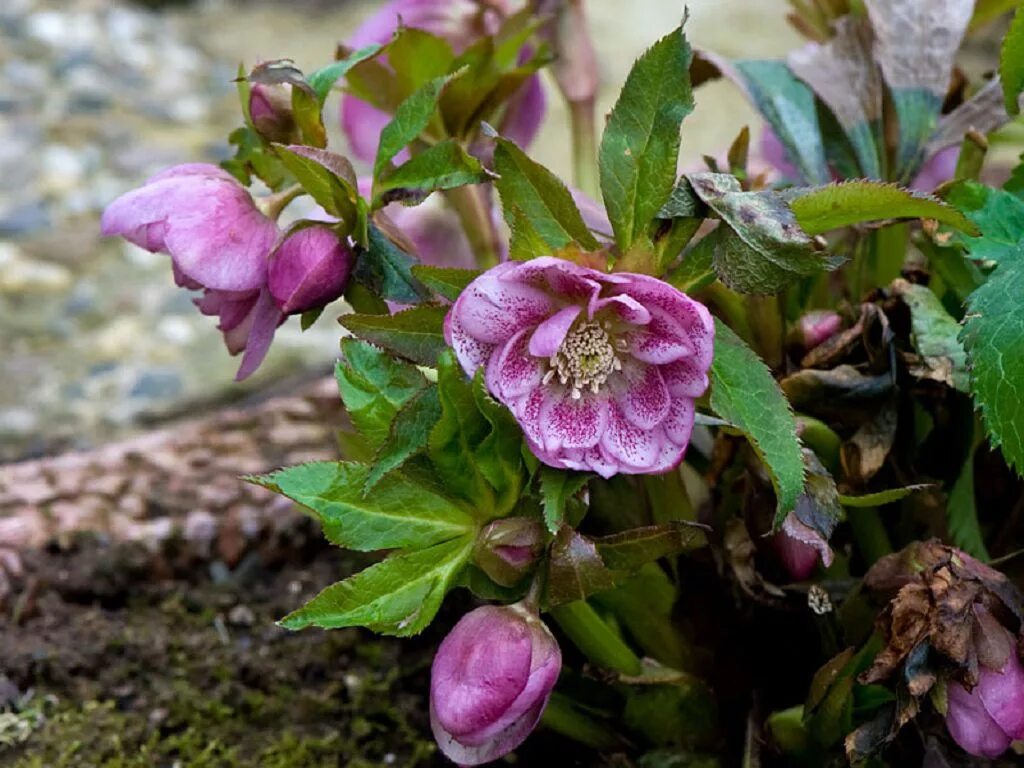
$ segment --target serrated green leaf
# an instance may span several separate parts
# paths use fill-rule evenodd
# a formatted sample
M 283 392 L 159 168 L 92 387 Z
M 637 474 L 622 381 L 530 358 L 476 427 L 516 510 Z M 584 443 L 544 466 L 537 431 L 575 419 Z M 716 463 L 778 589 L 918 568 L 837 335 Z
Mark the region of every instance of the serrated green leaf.
M 543 502 L 543 515 L 545 524 L 549 531 L 554 534 L 560 529 L 565 521 L 566 504 L 570 498 L 584 487 L 593 476 L 587 473 L 568 472 L 544 465 L 540 468 L 539 481 L 541 495 Z
M 386 55 L 389 68 L 393 70 L 399 89 L 409 95 L 432 80 L 445 75 L 452 71 L 455 58 L 451 45 L 441 37 L 419 28 L 402 26 L 396 33 L 394 38 L 387 46 Z
M 422 550 L 395 554 L 343 581 L 327 587 L 304 606 L 281 620 L 279 625 L 292 630 L 315 626 L 327 629 L 356 626 L 362 626 L 381 634 L 399 636 L 416 635 L 430 624 L 459 572 L 467 562 L 472 551 L 473 537 L 466 536 L 441 543 Z
M 549 247 L 522 209 L 514 205 L 510 208 L 505 207 L 504 212 L 511 232 L 509 250 L 509 258 L 518 261 L 526 261 L 546 252 Z
M 522 434 L 521 429 L 511 412 L 490 395 L 484 382 L 483 368 L 477 371 L 472 384 L 475 405 L 489 426 L 489 431 L 474 451 L 474 459 L 481 472 L 496 493 L 495 504 L 490 516 L 499 517 L 511 511 L 519 501 L 525 481 L 522 453 Z
M 669 283 L 684 293 L 692 294 L 709 285 L 717 278 L 714 268 L 714 255 L 720 239 L 725 232 L 725 228 L 719 228 L 707 234 L 684 253 L 680 262 L 664 279 Z
M 359 196 L 356 187 L 355 173 L 347 159 L 340 155 L 311 147 L 274 145 L 274 149 L 284 165 L 296 178 L 303 188 L 327 213 L 337 217 L 354 227 L 357 219 L 357 209 L 356 202 Z
M 352 52 L 343 59 L 331 63 L 312 73 L 308 78 L 309 83 L 322 105 L 334 84 L 348 73 L 352 68 L 361 63 L 376 56 L 382 49 L 382 45 L 374 43 Z
M 1020 111 L 1018 100 L 1021 93 L 1024 88 L 1024 12 L 1018 9 L 1003 41 L 1000 54 L 999 72 L 1003 87 L 1005 108 L 1010 115 L 1017 115 Z
M 532 160 L 508 139 L 498 139 L 494 157 L 494 167 L 499 176 L 495 182 L 501 199 L 505 217 L 510 227 L 520 228 L 516 209 L 524 216 L 533 231 L 547 246 L 548 250 L 531 254 L 536 256 L 577 243 L 587 250 L 598 249 L 598 243 L 586 225 L 569 191 L 560 179 L 543 166 Z
M 954 185 L 947 193 L 946 200 L 962 212 L 984 234 L 975 238 L 957 234 L 957 240 L 967 248 L 972 259 L 979 261 L 999 262 L 1007 254 L 1015 251 L 1024 231 L 1024 201 L 1009 192 L 991 188 L 973 181 L 963 181 Z
M 382 299 L 404 304 L 417 304 L 429 298 L 429 291 L 413 276 L 412 267 L 417 263 L 414 258 L 396 246 L 379 228 L 370 224 L 367 233 L 368 237 L 367 248 L 360 253 L 353 271 L 353 279 L 363 285 L 376 296 Z
M 653 45 L 635 62 L 606 124 L 599 150 L 600 185 L 617 244 L 624 251 L 645 237 L 648 227 L 668 200 L 675 182 L 682 120 L 692 111 L 694 103 L 689 74 L 692 53 L 681 26 Z
M 413 265 L 412 274 L 424 285 L 443 298 L 453 302 L 471 282 L 482 273 L 478 270 L 440 267 L 424 265 Z
M 380 480 L 369 495 L 364 494 L 364 488 L 369 481 L 371 467 L 356 463 L 321 461 L 286 468 L 259 478 L 258 483 L 275 490 L 311 511 L 321 524 L 328 540 L 341 547 L 361 551 L 403 548 L 422 548 L 468 534 L 475 529 L 475 522 L 462 508 L 397 474 L 390 474 Z
M 415 91 L 397 107 L 393 118 L 381 131 L 377 154 L 374 166 L 374 199 L 379 196 L 378 183 L 389 171 L 393 158 L 404 148 L 421 136 L 431 122 L 437 108 L 438 100 L 443 89 L 456 75 L 448 74 L 431 80 Z
M 343 339 L 341 345 L 345 359 L 336 365 L 336 376 L 342 400 L 353 424 L 367 440 L 372 448 L 378 448 L 388 436 L 392 422 L 399 410 L 422 389 L 427 385 L 426 379 L 414 366 L 392 358 L 380 348 L 355 339 Z
M 715 352 L 710 372 L 712 410 L 745 434 L 769 471 L 777 498 L 776 520 L 780 521 L 793 509 L 804 486 L 804 465 L 800 443 L 796 434 L 796 422 L 789 404 L 767 366 L 729 327 L 716 320 Z
M 838 228 L 877 220 L 910 218 L 933 219 L 968 233 L 977 232 L 976 227 L 956 209 L 931 196 L 884 182 L 864 180 L 854 180 L 808 189 L 795 190 L 789 194 L 789 206 L 801 228 L 810 235 L 820 234 Z
M 398 412 L 392 420 L 388 436 L 378 449 L 367 477 L 363 493 L 369 493 L 384 476 L 401 466 L 404 462 L 425 448 L 431 430 L 441 414 L 440 404 L 436 386 L 428 386 L 415 394 Z
M 698 526 L 681 521 L 674 521 L 667 523 L 642 527 L 595 539 L 594 543 L 605 564 L 613 570 L 633 572 L 645 564 L 661 558 L 700 548 L 707 545 L 707 537 L 705 531 Z
M 916 492 L 933 487 L 927 484 L 917 484 L 891 489 L 873 493 L 858 495 L 851 495 L 839 494 L 839 501 L 844 507 L 861 508 L 882 506 L 902 499 Z
M 452 139 L 448 139 L 432 146 L 415 155 L 396 169 L 386 172 L 377 187 L 375 205 L 379 206 L 394 201 L 419 200 L 434 191 L 454 188 L 487 181 L 489 177 L 480 162 L 465 151 L 459 143 Z
M 444 318 L 447 313 L 447 307 L 428 305 L 423 305 L 391 315 L 369 315 L 353 314 L 339 317 L 341 324 L 356 336 L 379 346 L 401 357 L 426 366 L 435 366 L 439 354 L 447 348 L 443 333 Z
M 899 278 L 892 286 L 893 293 L 901 297 L 910 310 L 912 329 L 911 340 L 915 349 L 922 359 L 920 364 L 910 365 L 910 371 L 914 376 L 940 381 L 962 392 L 968 392 L 968 376 L 966 354 L 958 337 L 961 329 L 959 324 L 946 310 L 939 298 L 926 286 L 913 284 Z

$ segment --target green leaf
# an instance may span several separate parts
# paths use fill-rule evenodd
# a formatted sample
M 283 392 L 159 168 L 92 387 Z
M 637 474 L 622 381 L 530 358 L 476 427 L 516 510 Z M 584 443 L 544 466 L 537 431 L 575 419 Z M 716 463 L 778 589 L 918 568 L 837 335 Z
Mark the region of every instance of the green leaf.
M 447 300 L 454 301 L 471 282 L 482 273 L 478 270 L 440 267 L 424 265 L 413 265 L 412 271 L 413 276 L 435 293 Z
M 383 444 L 390 431 L 392 421 L 403 406 L 428 384 L 426 379 L 415 367 L 407 363 L 395 360 L 379 348 L 355 339 L 342 339 L 341 346 L 345 359 L 336 365 L 336 376 L 342 400 L 352 423 L 375 449 Z
M 1006 110 L 1011 115 L 1017 115 L 1020 111 L 1018 99 L 1024 87 L 1024 12 L 1018 9 L 1003 41 L 1000 54 L 999 72 L 1002 83 Z
M 797 520 L 819 535 L 825 542 L 829 540 L 843 513 L 835 480 L 818 458 L 816 454 L 809 449 L 803 449 L 803 458 L 805 470 L 804 488 L 797 500 L 793 513 Z M 785 515 L 777 515 L 774 521 L 773 528 L 777 529 L 785 519 Z
M 402 548 L 422 548 L 472 533 L 476 524 L 465 511 L 451 501 L 437 495 L 397 474 L 390 474 L 379 481 L 370 495 L 363 494 L 372 470 L 368 465 L 342 462 L 320 461 L 291 467 L 257 478 L 257 482 L 282 494 L 310 510 L 320 522 L 329 541 L 344 548 L 362 551 Z
M 1008 192 L 991 188 L 973 181 L 963 181 L 954 185 L 947 193 L 946 200 L 961 211 L 984 235 L 977 237 L 957 236 L 958 241 L 965 246 L 975 261 L 1000 262 L 1005 255 L 1014 253 L 1024 231 L 1024 200 Z
M 964 343 L 970 364 L 970 385 L 993 445 L 1000 447 L 1008 463 L 1020 473 L 1024 473 L 1024 344 L 1024 313 L 1021 302 L 1024 291 L 1024 244 L 1018 244 L 1014 249 L 1001 253 L 1001 261 L 987 281 L 970 296 L 961 339 Z
M 327 629 L 361 626 L 385 635 L 408 636 L 417 634 L 428 626 L 436 614 L 444 597 L 472 553 L 473 537 L 467 536 L 448 541 L 417 551 L 395 554 L 347 579 L 326 588 L 304 606 L 281 620 L 279 625 L 294 630 L 314 626 Z
M 969 554 L 985 562 L 990 560 L 978 519 L 976 501 L 974 476 L 975 456 L 977 449 L 981 443 L 981 430 L 976 428 L 975 439 L 962 468 L 951 490 L 947 502 L 947 523 L 950 537 L 955 545 Z
M 445 75 L 452 71 L 455 58 L 451 45 L 444 39 L 423 29 L 403 26 L 398 29 L 393 40 L 388 44 L 386 52 L 387 64 L 394 73 L 398 88 L 406 94 L 410 94 L 434 79 Z
M 775 192 L 743 192 L 736 178 L 728 174 L 696 173 L 687 176 L 695 192 L 723 221 L 728 227 L 715 242 L 714 266 L 719 277 L 734 290 L 749 293 L 774 293 L 791 284 L 797 278 L 823 271 L 828 266 L 824 255 L 817 250 L 817 246 L 799 226 L 784 199 Z
M 693 110 L 694 104 L 689 74 L 692 53 L 681 26 L 653 45 L 634 64 L 605 127 L 599 150 L 600 185 L 617 244 L 624 251 L 645 237 L 648 227 L 668 200 L 675 182 L 682 120 Z
M 645 564 L 661 558 L 700 548 L 707 545 L 707 537 L 705 531 L 698 526 L 681 521 L 674 521 L 665 524 L 646 526 L 599 538 L 594 541 L 601 558 L 609 568 L 620 571 L 633 572 Z
M 578 473 L 559 470 L 545 465 L 540 468 L 539 480 L 541 495 L 543 502 L 543 514 L 545 523 L 549 531 L 554 534 L 560 529 L 564 522 L 567 501 L 588 483 L 593 476 L 587 473 Z
M 474 401 L 477 409 L 487 422 L 489 430 L 474 452 L 473 457 L 482 474 L 497 494 L 491 516 L 500 517 L 513 509 L 519 501 L 525 481 L 522 453 L 522 432 L 515 418 L 507 408 L 491 397 L 484 381 L 484 373 L 482 368 L 477 371 L 472 384 Z
M 333 62 L 314 72 L 308 78 L 308 82 L 322 105 L 334 84 L 343 77 L 355 66 L 376 56 L 382 49 L 382 45 L 374 43 L 352 52 L 343 59 Z
M 548 576 L 546 587 L 547 606 L 552 607 L 585 599 L 589 595 L 610 589 L 615 586 L 615 576 L 603 561 L 593 541 L 568 526 L 563 526 L 558 532 L 549 549 Z
M 355 172 L 347 159 L 340 155 L 319 149 L 297 145 L 287 146 L 274 144 L 274 149 L 284 165 L 296 178 L 303 188 L 326 212 L 343 220 L 352 227 L 356 225 L 358 195 Z
M 577 243 L 586 250 L 598 249 L 598 243 L 587 227 L 569 191 L 560 179 L 543 166 L 532 160 L 508 139 L 498 139 L 494 157 L 494 167 L 499 176 L 495 183 L 501 198 L 504 214 L 509 226 L 515 229 L 519 224 L 517 211 L 525 217 L 531 228 L 548 247 L 555 250 Z
M 354 314 L 340 317 L 341 324 L 356 336 L 379 346 L 399 356 L 425 366 L 435 366 L 439 354 L 447 348 L 443 333 L 443 323 L 448 307 L 424 305 L 390 315 L 368 315 Z
M 716 319 L 715 353 L 710 372 L 711 388 L 711 407 L 717 414 L 745 434 L 769 471 L 777 498 L 776 520 L 780 522 L 793 507 L 804 486 L 804 465 L 800 443 L 796 434 L 796 422 L 790 406 L 768 368 L 752 350 L 727 326 Z
M 326 306 L 322 306 L 302 312 L 300 316 L 300 322 L 301 330 L 304 331 L 308 330 L 319 318 L 322 314 Z
M 371 224 L 368 229 L 368 247 L 360 253 L 353 274 L 353 279 L 366 287 L 372 293 L 380 298 L 402 304 L 415 304 L 429 298 L 429 291 L 413 276 L 412 267 L 417 263 L 414 258 L 396 246 L 380 229 Z
M 403 463 L 426 447 L 430 432 L 441 413 L 440 405 L 436 386 L 428 386 L 415 394 L 397 413 L 391 423 L 389 434 L 377 452 L 367 477 L 364 493 L 369 493 L 386 474 L 400 467 Z
M 417 200 L 436 190 L 441 190 L 485 182 L 489 177 L 479 161 L 467 153 L 457 141 L 449 139 L 432 146 L 414 156 L 397 168 L 385 174 L 377 187 L 375 205 L 381 205 L 392 201 Z
M 857 508 L 876 507 L 899 501 L 916 492 L 933 487 L 927 484 L 916 484 L 862 495 L 852 495 L 839 494 L 839 500 L 843 507 Z
M 387 173 L 393 159 L 399 152 L 416 139 L 426 130 L 434 115 L 441 92 L 448 83 L 456 75 L 445 75 L 433 79 L 414 92 L 399 105 L 391 121 L 382 129 L 374 169 L 374 198 L 380 196 L 376 186 Z
M 716 278 L 714 267 L 714 255 L 716 250 L 720 245 L 720 239 L 727 229 L 723 227 L 708 233 L 684 253 L 680 262 L 664 279 L 682 292 L 691 294 L 711 284 Z
M 960 325 L 946 310 L 939 298 L 926 286 L 913 284 L 899 278 L 892 285 L 893 294 L 901 297 L 910 310 L 912 329 L 911 340 L 915 349 L 922 359 L 920 363 L 912 363 L 909 367 L 913 376 L 939 381 L 960 391 L 967 392 L 969 378 L 965 351 L 959 339 Z
M 931 196 L 884 182 L 863 180 L 854 180 L 808 189 L 795 190 L 789 194 L 789 205 L 801 228 L 811 236 L 847 226 L 878 220 L 911 218 L 933 219 L 968 233 L 977 232 L 976 227 L 956 209 Z

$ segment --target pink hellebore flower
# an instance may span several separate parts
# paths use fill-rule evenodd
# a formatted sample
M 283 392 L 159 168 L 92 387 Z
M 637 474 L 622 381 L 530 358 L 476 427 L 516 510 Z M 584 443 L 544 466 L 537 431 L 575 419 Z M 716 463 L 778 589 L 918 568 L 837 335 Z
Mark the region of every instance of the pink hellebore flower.
M 271 258 L 268 270 L 268 287 L 278 308 L 285 314 L 297 314 L 321 306 L 341 296 L 344 291 L 354 258 L 351 250 L 330 228 L 319 226 L 311 226 L 293 233 L 278 247 Z
M 482 365 L 488 390 L 512 411 L 523 429 L 532 451 L 545 463 L 560 468 L 595 471 L 605 477 L 623 473 L 661 473 L 674 467 L 681 461 L 694 424 L 694 399 L 705 392 L 715 330 L 708 309 L 667 284 L 650 276 L 625 273 L 608 274 L 553 257 L 544 257 L 525 262 L 505 262 L 483 273 L 464 290 L 446 317 L 445 334 L 464 369 L 471 375 Z
M 430 716 L 433 733 L 442 752 L 459 765 L 477 765 L 498 759 L 521 744 L 539 721 L 560 672 L 561 654 L 556 640 L 538 617 L 517 603 L 510 606 L 485 606 L 472 611 L 460 620 L 438 648 L 431 670 Z
M 794 335 L 804 351 L 809 351 L 820 345 L 837 333 L 842 328 L 842 319 L 836 312 L 824 310 L 810 311 L 801 316 L 797 322 Z
M 401 22 L 405 27 L 421 29 L 447 40 L 458 55 L 480 37 L 496 33 L 503 20 L 511 11 L 509 0 L 392 0 L 370 17 L 347 42 L 348 46 L 357 49 L 376 43 L 383 44 L 389 41 Z M 352 154 L 367 163 L 372 163 L 376 155 L 380 132 L 392 116 L 347 93 L 341 103 L 341 125 L 349 141 Z M 546 109 L 546 101 L 540 78 L 535 75 L 528 79 L 508 103 L 499 129 L 502 134 L 525 148 L 535 137 Z
M 970 691 L 958 683 L 951 682 L 948 689 L 947 728 L 958 745 L 970 754 L 981 757 L 995 758 L 1002 754 L 1014 740 L 1024 739 L 1024 667 L 1021 663 L 1013 636 L 1004 628 L 991 621 L 984 621 L 984 608 L 975 607 L 982 627 L 989 631 L 1005 633 L 1008 650 L 1004 664 L 999 669 L 991 669 L 980 662 L 978 684 Z

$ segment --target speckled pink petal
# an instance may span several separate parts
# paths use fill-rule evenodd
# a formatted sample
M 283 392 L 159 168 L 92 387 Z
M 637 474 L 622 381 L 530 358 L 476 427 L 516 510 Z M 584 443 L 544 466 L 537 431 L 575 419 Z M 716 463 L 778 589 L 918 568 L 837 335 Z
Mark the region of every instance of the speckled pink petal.
M 544 362 L 529 353 L 528 346 L 532 330 L 525 327 L 509 340 L 499 352 L 491 356 L 492 363 L 488 363 L 487 376 L 488 388 L 505 403 L 516 400 L 540 385 L 545 371 Z
M 680 361 L 660 366 L 660 371 L 670 394 L 675 398 L 694 398 L 699 397 L 706 391 L 708 384 L 708 378 L 706 373 L 698 368 L 692 359 L 685 359 Z
M 550 454 L 555 454 L 564 449 L 584 449 L 594 447 L 600 440 L 608 427 L 608 398 L 602 394 L 594 395 L 588 392 L 583 394 L 579 399 L 574 399 L 567 390 L 559 394 L 555 394 L 544 399 L 539 416 L 541 433 L 543 434 L 545 451 Z
M 714 323 L 710 313 L 704 305 L 691 299 L 673 287 L 655 278 L 645 275 L 629 275 L 633 279 L 627 292 L 655 314 L 654 310 L 659 309 L 686 332 L 692 351 L 693 362 L 702 370 L 706 370 L 710 365 L 713 353 Z
M 532 442 L 531 448 L 538 457 L 546 463 L 553 464 L 553 457 L 546 458 L 548 455 L 544 448 L 544 433 L 541 420 L 541 412 L 545 397 L 545 391 L 543 387 L 538 387 L 520 398 L 514 403 L 510 403 L 510 408 L 522 428 L 527 439 Z
M 662 436 L 660 431 L 646 430 L 633 426 L 623 415 L 618 406 L 613 403 L 609 409 L 609 426 L 602 438 L 601 444 L 612 457 L 633 470 L 642 470 L 652 466 L 659 458 L 662 446 Z
M 589 302 L 588 315 L 591 320 L 600 313 L 605 312 L 624 322 L 635 325 L 647 325 L 651 319 L 650 312 L 634 298 L 625 294 L 604 298 L 594 295 Z
M 670 397 L 657 366 L 627 360 L 623 364 L 622 370 L 611 377 L 607 383 L 623 416 L 630 424 L 641 429 L 651 429 L 661 422 L 668 415 L 671 403 Z
M 517 282 L 502 280 L 501 273 L 496 274 L 491 270 L 477 278 L 461 293 L 452 310 L 464 330 L 477 340 L 493 344 L 504 343 L 523 327 L 540 323 L 554 310 L 554 304 L 550 296 L 537 288 Z
M 649 363 L 661 365 L 692 356 L 693 346 L 685 329 L 665 313 L 659 310 L 653 310 L 649 323 L 637 329 L 623 334 L 630 353 L 634 358 Z
M 444 331 L 447 345 L 451 347 L 464 371 L 471 377 L 479 367 L 487 364 L 492 355 L 499 346 L 480 341 L 468 335 L 451 310 L 445 318 Z
M 531 336 L 529 343 L 529 350 L 530 354 L 538 357 L 549 358 L 557 352 L 573 323 L 582 311 L 581 306 L 571 305 L 556 312 L 538 325 Z
M 694 416 L 695 412 L 693 400 L 686 397 L 678 397 L 673 399 L 668 414 L 662 424 L 666 436 L 674 443 L 684 448 L 688 445 L 694 424 Z

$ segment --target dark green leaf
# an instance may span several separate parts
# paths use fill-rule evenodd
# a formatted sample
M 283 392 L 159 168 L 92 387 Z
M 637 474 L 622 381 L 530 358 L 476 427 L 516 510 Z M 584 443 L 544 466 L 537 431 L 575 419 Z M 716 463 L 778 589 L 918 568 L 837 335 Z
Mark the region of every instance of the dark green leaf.
M 287 169 L 293 174 L 306 192 L 328 213 L 341 219 L 351 226 L 355 226 L 357 215 L 356 203 L 358 196 L 355 173 L 347 159 L 340 155 L 323 150 L 297 145 L 290 146 L 274 145 L 274 149 Z
M 728 228 L 721 227 L 704 236 L 684 253 L 681 262 L 663 279 L 684 293 L 693 293 L 710 284 L 717 278 L 714 268 L 714 255 L 717 247 L 720 247 L 720 239 Z
M 353 274 L 353 279 L 366 287 L 375 295 L 386 300 L 404 304 L 415 304 L 429 298 L 429 292 L 413 275 L 412 268 L 416 263 L 415 259 L 397 246 L 376 226 L 371 224 L 368 229 L 368 247 L 360 253 Z
M 452 71 L 455 58 L 451 45 L 445 40 L 423 29 L 402 26 L 397 32 L 394 39 L 388 44 L 386 52 L 387 62 L 390 68 L 394 73 L 398 86 L 402 92 L 410 94 L 434 79 L 445 75 Z
M 803 491 L 797 500 L 793 513 L 799 522 L 816 533 L 826 542 L 830 539 L 833 532 L 843 513 L 835 481 L 813 451 L 804 448 L 803 457 L 806 471 Z M 786 516 L 777 514 L 773 524 L 775 528 L 781 526 Z
M 397 168 L 384 174 L 375 192 L 378 206 L 393 201 L 418 200 L 436 190 L 443 190 L 487 181 L 489 177 L 479 161 L 470 155 L 454 139 L 448 139 L 432 146 L 414 156 Z
M 473 457 L 482 474 L 496 493 L 495 505 L 490 516 L 499 517 L 505 515 L 519 502 L 525 481 L 523 470 L 521 429 L 510 411 L 491 397 L 484 382 L 484 374 L 482 368 L 476 374 L 472 383 L 475 406 L 488 424 L 489 431 L 473 452 Z
M 541 494 L 543 501 L 543 512 L 545 524 L 551 533 L 555 533 L 563 526 L 567 501 L 586 485 L 592 476 L 586 473 L 577 473 L 560 470 L 545 465 L 540 468 L 539 480 Z
M 614 575 L 603 562 L 593 541 L 567 526 L 562 526 L 551 545 L 549 552 L 549 565 L 546 596 L 548 606 L 552 607 L 584 599 L 588 596 L 614 587 Z
M 438 354 L 447 348 L 443 333 L 443 322 L 448 308 L 439 306 L 425 305 L 406 310 L 392 315 L 347 315 L 340 318 L 341 324 L 358 337 L 386 349 L 399 356 L 425 366 L 432 366 L 436 364 Z
M 768 368 L 752 350 L 724 324 L 716 320 L 715 354 L 710 372 L 711 388 L 711 406 L 716 413 L 744 433 L 769 471 L 778 501 L 776 519 L 780 520 L 793 509 L 804 486 L 804 465 L 800 443 L 796 434 L 796 422 L 790 406 Z
M 909 218 L 933 219 L 969 233 L 976 232 L 976 227 L 957 210 L 930 196 L 891 184 L 877 181 L 855 180 L 808 189 L 796 190 L 789 194 L 789 205 L 801 228 L 811 236 L 846 226 L 879 220 Z
M 967 392 L 969 378 L 965 351 L 958 337 L 960 325 L 946 310 L 939 298 L 926 286 L 913 284 L 899 278 L 892 285 L 893 294 L 901 297 L 910 310 L 912 329 L 911 341 L 922 361 L 909 364 L 910 371 L 914 376 L 939 381 L 960 391 Z
M 399 467 L 411 457 L 425 448 L 432 428 L 440 416 L 441 410 L 436 386 L 428 386 L 415 394 L 397 413 L 391 424 L 388 436 L 377 452 L 367 477 L 364 493 L 369 493 L 373 488 L 386 474 Z
M 479 270 L 440 267 L 424 265 L 416 265 L 412 267 L 412 275 L 431 290 L 443 298 L 453 302 L 465 288 L 480 274 Z
M 588 251 L 598 248 L 598 243 L 587 227 L 566 186 L 546 168 L 532 160 L 510 140 L 498 139 L 494 157 L 494 166 L 499 176 L 495 183 L 501 197 L 505 217 L 510 227 L 518 227 L 517 214 L 511 213 L 518 209 L 548 248 L 556 250 L 576 242 Z M 543 251 L 531 255 L 543 255 Z
M 999 262 L 1007 254 L 1015 251 L 1024 231 L 1024 201 L 1011 193 L 991 188 L 973 181 L 964 181 L 956 184 L 947 192 L 946 200 L 961 211 L 984 234 L 978 238 L 957 235 L 957 239 L 964 244 L 974 261 Z
M 681 521 L 676 521 L 663 524 L 642 527 L 603 537 L 594 540 L 597 550 L 605 564 L 613 570 L 632 572 L 648 562 L 706 546 L 707 540 L 705 531 L 698 526 Z
M 388 436 L 392 422 L 399 410 L 422 389 L 427 385 L 426 379 L 414 366 L 394 359 L 377 347 L 354 339 L 344 339 L 341 344 L 345 359 L 336 365 L 336 376 L 344 405 L 353 424 L 364 436 L 373 448 L 379 447 Z
M 333 543 L 344 548 L 362 551 L 402 548 L 423 548 L 471 533 L 475 527 L 473 519 L 457 505 L 396 474 L 389 475 L 380 480 L 369 495 L 364 495 L 364 488 L 369 482 L 371 467 L 362 464 L 324 461 L 304 464 L 284 469 L 257 479 L 260 484 L 277 491 L 310 510 L 320 522 L 327 538 Z
M 689 74 L 692 53 L 681 26 L 656 43 L 635 62 L 607 122 L 599 149 L 599 165 L 601 189 L 617 244 L 624 251 L 645 237 L 649 225 L 669 199 L 675 181 L 682 120 L 692 111 L 694 104 Z
M 387 174 L 393 159 L 401 150 L 420 137 L 430 123 L 436 111 L 438 99 L 443 89 L 455 75 L 446 75 L 433 79 L 414 92 L 398 106 L 392 119 L 381 131 L 377 155 L 374 166 L 374 198 L 378 196 L 377 184 Z
M 704 218 L 707 212 L 706 207 L 694 192 L 687 178 L 683 175 L 672 190 L 668 199 L 657 214 L 657 218 L 662 219 L 685 218 Z
M 978 518 L 976 501 L 974 475 L 975 454 L 980 444 L 981 435 L 977 434 L 962 468 L 949 494 L 947 502 L 947 523 L 950 537 L 956 546 L 984 562 L 988 562 L 990 557 L 985 544 Z M 978 433 L 982 431 L 976 427 Z
M 428 626 L 436 614 L 444 597 L 472 553 L 473 537 L 465 536 L 412 552 L 395 554 L 349 578 L 326 588 L 303 607 L 281 620 L 280 625 L 292 630 L 315 626 L 328 629 L 355 626 L 362 626 L 384 635 L 407 636 L 415 635 Z
M 303 312 L 300 317 L 300 322 L 301 330 L 304 331 L 308 330 L 319 318 L 322 314 L 325 307 L 319 307 Z
M 374 43 L 349 53 L 345 58 L 331 63 L 311 74 L 308 79 L 309 83 L 322 105 L 334 84 L 341 78 L 345 76 L 350 69 L 364 61 L 373 58 L 379 53 L 383 46 Z

